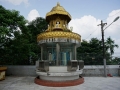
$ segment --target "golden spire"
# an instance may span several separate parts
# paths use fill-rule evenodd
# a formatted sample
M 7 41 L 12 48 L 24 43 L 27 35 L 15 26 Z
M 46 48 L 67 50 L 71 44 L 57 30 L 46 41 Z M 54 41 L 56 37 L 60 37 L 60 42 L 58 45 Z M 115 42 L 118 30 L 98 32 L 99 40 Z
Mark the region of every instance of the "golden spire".
M 60 6 L 60 4 L 61 3 L 57 2 L 57 6 Z
M 46 14 L 46 20 L 49 21 L 52 19 L 50 18 L 55 16 L 52 16 L 58 14 L 56 15 L 60 14 L 58 15 L 64 15 L 67 19 L 68 23 L 71 19 L 71 15 L 61 6 L 60 7 L 60 3 L 58 1 L 57 4 L 55 7 L 53 7 L 51 11 Z

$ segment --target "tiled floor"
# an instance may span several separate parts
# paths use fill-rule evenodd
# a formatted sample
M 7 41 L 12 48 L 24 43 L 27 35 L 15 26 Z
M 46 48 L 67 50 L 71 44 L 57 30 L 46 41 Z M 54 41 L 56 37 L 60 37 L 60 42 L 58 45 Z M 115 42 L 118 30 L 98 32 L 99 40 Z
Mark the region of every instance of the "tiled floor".
M 8 76 L 10 77 L 6 77 L 6 79 L 2 81 L 0 81 L 0 90 L 120 90 L 120 77 L 106 77 L 108 78 L 102 77 L 84 77 L 85 81 L 83 84 L 75 86 L 65 87 L 49 87 L 38 85 L 34 83 L 34 78 L 36 77 L 29 77 L 31 76 L 26 77 L 22 77 Z

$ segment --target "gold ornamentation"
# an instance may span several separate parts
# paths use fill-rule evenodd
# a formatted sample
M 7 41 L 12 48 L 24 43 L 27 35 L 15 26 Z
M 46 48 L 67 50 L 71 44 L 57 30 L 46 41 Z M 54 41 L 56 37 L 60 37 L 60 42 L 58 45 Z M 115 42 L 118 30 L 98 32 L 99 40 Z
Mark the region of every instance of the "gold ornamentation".
M 81 41 L 81 36 L 79 34 L 71 32 L 57 31 L 52 31 L 50 32 L 44 32 L 38 35 L 37 38 L 37 42 L 40 42 L 38 41 L 50 38 L 66 38 L 75 39 L 79 41 Z
M 71 16 L 62 6 L 61 7 L 59 3 L 57 3 L 57 6 L 53 7 L 51 11 L 46 14 L 46 18 L 49 16 L 56 14 L 67 15 L 71 21 Z
M 51 38 L 65 38 L 78 40 L 80 43 L 81 39 L 81 36 L 79 34 L 71 32 L 68 28 L 68 24 L 71 19 L 71 15 L 61 6 L 59 5 L 61 4 L 57 3 L 57 6 L 53 7 L 51 11 L 46 14 L 46 21 L 48 21 L 49 25 L 48 30 L 47 28 L 46 32 L 44 32 L 38 35 L 37 38 L 37 42 L 39 42 L 39 41 Z

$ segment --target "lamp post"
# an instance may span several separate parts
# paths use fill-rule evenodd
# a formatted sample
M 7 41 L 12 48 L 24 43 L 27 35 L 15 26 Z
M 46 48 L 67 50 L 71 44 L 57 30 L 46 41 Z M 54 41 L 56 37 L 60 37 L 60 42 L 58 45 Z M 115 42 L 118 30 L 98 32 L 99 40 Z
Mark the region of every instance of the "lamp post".
M 102 39 L 103 49 L 103 56 L 104 68 L 104 76 L 107 77 L 106 68 L 106 62 L 105 51 L 104 38 L 104 30 L 107 28 L 113 23 L 117 21 L 120 17 L 119 16 L 115 18 L 112 23 L 109 24 L 105 29 L 103 29 L 106 24 L 107 26 L 107 23 L 103 23 L 102 19 L 101 22 L 102 23 L 97 26 L 101 26 Z

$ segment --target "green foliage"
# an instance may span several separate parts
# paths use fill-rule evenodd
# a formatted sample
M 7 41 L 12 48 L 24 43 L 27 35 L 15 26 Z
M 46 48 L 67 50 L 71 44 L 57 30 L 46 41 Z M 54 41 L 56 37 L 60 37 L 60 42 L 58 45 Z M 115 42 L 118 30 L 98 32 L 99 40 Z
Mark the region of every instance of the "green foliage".
M 93 38 L 88 42 L 84 40 L 82 41 L 81 45 L 77 50 L 78 52 L 83 53 L 93 53 L 91 52 L 95 53 L 99 53 L 97 54 L 102 53 L 102 51 L 101 40 L 100 42 L 97 38 Z
M 27 26 L 31 35 L 30 42 L 31 46 L 30 50 L 31 48 L 31 54 L 30 52 L 31 59 L 32 61 L 30 62 L 33 62 L 34 65 L 35 61 L 39 59 L 40 57 L 40 47 L 38 47 L 37 40 L 37 35 L 43 32 L 47 29 L 47 26 L 48 24 L 44 18 L 40 17 L 37 18 L 31 22 L 29 22 L 28 26 Z
M 25 27 L 26 21 L 23 16 L 19 15 L 19 12 L 15 10 L 6 10 L 4 7 L 0 6 L 0 64 L 13 64 L 11 65 L 22 64 L 20 65 L 25 64 L 29 64 L 29 58 L 28 60 L 29 54 L 29 50 L 30 52 L 29 47 L 30 47 L 29 40 L 29 36 L 30 36 L 27 28 L 26 25 Z
M 84 39 L 81 43 L 81 45 L 77 50 L 77 55 L 78 59 L 80 59 L 84 60 L 85 65 L 91 65 L 102 64 L 103 63 L 102 60 L 102 51 L 101 40 L 100 42 L 97 38 L 93 38 L 88 42 L 85 40 Z
M 24 17 L 20 15 L 18 11 L 14 10 L 8 10 L 1 6 L 0 7 L 0 64 L 15 65 L 24 65 L 35 64 L 35 61 L 38 60 L 39 57 L 38 57 L 40 53 L 40 49 L 38 48 L 37 41 L 37 34 L 38 34 L 46 30 L 47 26 L 47 24 L 44 18 L 40 18 L 40 17 L 35 20 L 34 20 L 26 25 L 27 21 Z
M 114 50 L 115 46 L 116 48 L 120 47 L 116 44 L 115 44 L 114 40 L 112 40 L 109 36 L 106 41 L 106 44 L 107 50 L 110 50 L 111 57 L 113 53 L 114 55 Z
M 80 60 L 82 60 L 80 59 L 84 60 L 85 65 L 103 65 L 103 52 L 102 41 L 101 41 L 96 38 L 90 38 L 92 39 L 88 42 L 84 40 L 81 42 L 81 46 L 78 48 L 77 49 L 77 59 Z M 119 46 L 117 45 L 116 44 L 112 42 L 112 43 L 111 45 L 110 40 L 113 41 L 110 37 L 105 41 L 105 46 L 106 46 L 105 50 L 105 54 L 107 62 L 107 64 L 113 64 L 114 61 L 112 60 L 111 62 L 111 55 L 110 57 L 111 53 L 110 52 L 109 54 L 108 49 L 111 49 L 110 45 L 111 46 L 112 45 L 112 51 L 113 51 L 114 51 L 114 47 L 118 46 L 117 47 Z M 112 55 L 113 53 L 115 52 L 112 52 Z
M 120 66 L 120 58 L 115 57 L 115 58 L 112 59 L 111 62 L 113 65 L 118 65 L 119 64 Z

